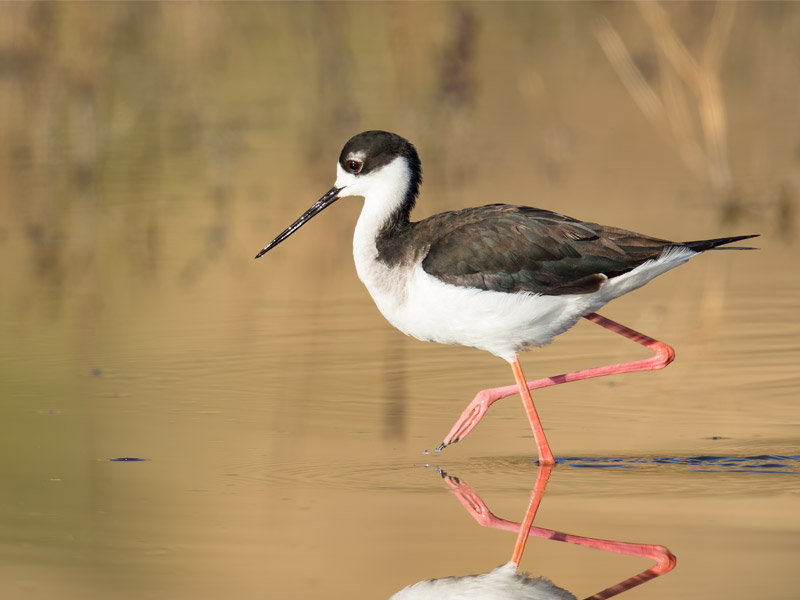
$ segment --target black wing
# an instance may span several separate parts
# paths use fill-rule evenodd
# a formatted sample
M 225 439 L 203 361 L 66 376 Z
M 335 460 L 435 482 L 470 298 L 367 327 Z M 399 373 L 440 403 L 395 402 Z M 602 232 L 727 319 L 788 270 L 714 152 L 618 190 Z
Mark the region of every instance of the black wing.
M 606 279 L 623 274 L 649 260 L 658 258 L 666 247 L 684 245 L 615 228 L 580 221 L 549 211 L 521 206 L 491 205 L 440 214 L 415 224 L 415 233 L 433 240 L 422 263 L 424 271 L 448 283 L 486 290 L 509 292 L 525 291 L 549 295 L 580 294 L 595 292 Z

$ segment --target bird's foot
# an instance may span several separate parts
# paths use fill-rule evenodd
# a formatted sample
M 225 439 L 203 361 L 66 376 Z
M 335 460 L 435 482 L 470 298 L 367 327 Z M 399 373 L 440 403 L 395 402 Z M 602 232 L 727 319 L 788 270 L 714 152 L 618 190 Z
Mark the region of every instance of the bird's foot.
M 458 442 L 468 435 L 477 425 L 486 413 L 494 398 L 492 392 L 495 390 L 481 390 L 464 410 L 459 418 L 447 435 L 442 443 L 436 450 L 438 452 L 442 451 L 445 447 Z

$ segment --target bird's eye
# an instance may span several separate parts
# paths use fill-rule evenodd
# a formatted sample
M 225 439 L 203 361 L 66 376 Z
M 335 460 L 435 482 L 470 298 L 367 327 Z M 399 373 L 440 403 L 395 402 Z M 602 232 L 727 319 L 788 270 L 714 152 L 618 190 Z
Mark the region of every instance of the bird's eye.
M 363 167 L 363 162 L 356 160 L 349 160 L 346 162 L 347 170 L 355 174 L 359 173 Z

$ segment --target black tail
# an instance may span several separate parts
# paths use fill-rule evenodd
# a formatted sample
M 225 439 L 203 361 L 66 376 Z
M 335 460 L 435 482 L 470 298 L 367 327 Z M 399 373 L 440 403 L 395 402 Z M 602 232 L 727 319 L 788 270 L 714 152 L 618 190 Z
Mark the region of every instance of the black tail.
M 696 252 L 701 252 L 734 242 L 759 236 L 759 234 L 738 236 L 714 239 L 686 242 L 683 245 Z M 748 247 L 739 247 L 723 248 L 718 248 L 725 250 L 752 250 L 758 248 Z

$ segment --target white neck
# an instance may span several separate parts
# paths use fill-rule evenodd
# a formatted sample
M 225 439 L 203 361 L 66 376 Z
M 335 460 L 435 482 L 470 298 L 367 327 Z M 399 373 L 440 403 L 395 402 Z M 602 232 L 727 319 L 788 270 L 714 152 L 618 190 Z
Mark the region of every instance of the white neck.
M 404 157 L 399 157 L 377 170 L 364 175 L 354 175 L 345 171 L 341 165 L 337 165 L 337 178 L 335 186 L 342 189 L 340 196 L 364 196 L 364 205 L 354 231 L 353 245 L 354 259 L 358 275 L 385 315 L 381 300 L 388 301 L 391 295 L 385 292 L 397 285 L 395 273 L 378 260 L 376 241 L 378 234 L 390 219 L 401 207 L 406 197 L 411 180 L 411 174 L 407 161 Z
M 354 232 L 354 256 L 359 275 L 366 284 L 362 271 L 367 263 L 377 260 L 377 250 L 375 244 L 377 235 L 390 219 L 401 207 L 405 199 L 410 183 L 411 174 L 405 157 L 398 157 L 381 168 L 367 174 L 355 175 L 347 172 L 337 163 L 337 178 L 335 186 L 341 188 L 340 196 L 364 196 L 364 204 Z
M 374 238 L 380 230 L 394 213 L 399 210 L 405 199 L 410 183 L 411 174 L 407 161 L 404 157 L 397 157 L 389 163 L 374 171 L 363 175 L 354 175 L 346 171 L 337 163 L 337 178 L 335 186 L 341 188 L 340 197 L 353 196 L 364 196 L 364 206 L 356 227 L 356 237 L 370 235 Z

